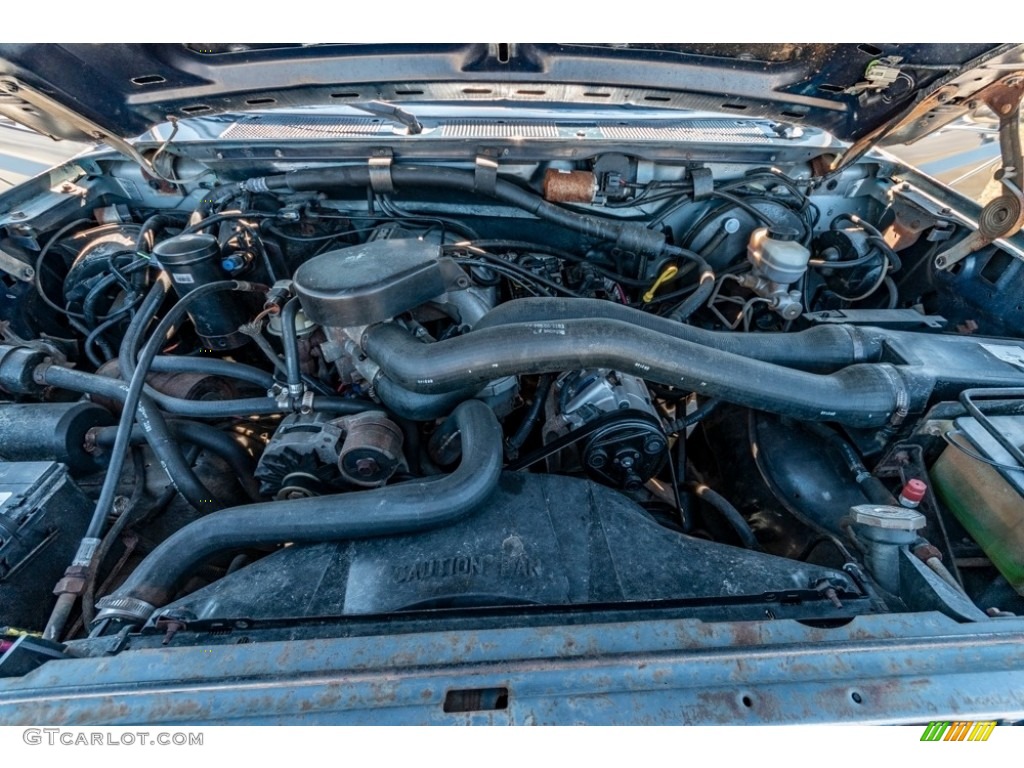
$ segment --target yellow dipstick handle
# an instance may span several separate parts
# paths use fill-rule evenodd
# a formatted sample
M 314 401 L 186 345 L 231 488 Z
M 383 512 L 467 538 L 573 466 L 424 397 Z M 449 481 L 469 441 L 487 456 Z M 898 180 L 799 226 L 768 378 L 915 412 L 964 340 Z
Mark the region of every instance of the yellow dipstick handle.
M 643 303 L 650 303 L 653 299 L 658 289 L 665 283 L 673 279 L 678 274 L 678 268 L 674 265 L 668 265 L 657 278 L 650 288 L 642 297 Z

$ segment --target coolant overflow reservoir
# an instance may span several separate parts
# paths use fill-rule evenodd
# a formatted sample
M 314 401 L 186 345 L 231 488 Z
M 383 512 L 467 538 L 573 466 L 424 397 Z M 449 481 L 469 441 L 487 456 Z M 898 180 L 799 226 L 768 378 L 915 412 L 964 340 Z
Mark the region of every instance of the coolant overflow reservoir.
M 789 285 L 799 280 L 805 272 L 810 258 L 810 251 L 799 242 L 799 233 L 790 227 L 774 226 L 757 228 L 751 235 L 748 245 L 748 258 L 756 273 L 768 280 L 783 285 Z

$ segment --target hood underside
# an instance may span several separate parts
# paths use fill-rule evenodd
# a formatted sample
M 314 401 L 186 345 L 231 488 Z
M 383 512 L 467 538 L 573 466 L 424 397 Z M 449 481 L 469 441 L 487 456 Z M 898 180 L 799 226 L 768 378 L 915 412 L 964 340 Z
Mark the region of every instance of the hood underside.
M 724 112 L 821 127 L 842 140 L 857 141 L 882 129 L 888 142 L 913 141 L 973 109 L 972 97 L 979 91 L 1024 66 L 1024 46 L 1013 44 L 772 44 L 354 44 L 309 46 L 294 44 L 0 44 L 0 114 L 55 138 L 84 139 L 132 138 L 167 120 L 249 110 L 385 101 L 550 106 L 566 104 L 688 109 Z M 913 108 L 941 87 L 949 89 L 951 96 L 922 114 Z

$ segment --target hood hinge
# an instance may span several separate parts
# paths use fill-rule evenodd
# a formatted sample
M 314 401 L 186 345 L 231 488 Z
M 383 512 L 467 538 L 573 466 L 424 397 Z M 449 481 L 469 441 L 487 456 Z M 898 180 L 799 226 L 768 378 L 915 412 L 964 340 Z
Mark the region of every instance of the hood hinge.
M 939 270 L 948 270 L 967 256 L 998 239 L 1013 235 L 1024 226 L 1024 193 L 1022 189 L 1022 174 L 1024 170 L 1022 154 L 1020 116 L 1021 102 L 1024 95 L 1024 75 L 1012 75 L 987 87 L 977 95 L 978 100 L 986 104 L 999 118 L 999 135 L 1001 155 L 1001 166 L 995 173 L 995 177 L 1005 188 L 1005 192 L 985 205 L 979 217 L 977 230 L 936 256 L 934 264 Z

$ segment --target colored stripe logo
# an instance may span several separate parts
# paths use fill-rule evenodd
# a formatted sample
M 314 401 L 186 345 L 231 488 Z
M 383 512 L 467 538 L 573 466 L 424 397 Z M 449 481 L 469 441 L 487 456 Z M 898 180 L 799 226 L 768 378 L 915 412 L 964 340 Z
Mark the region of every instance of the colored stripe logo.
M 997 724 L 995 721 L 958 721 L 954 722 L 944 721 L 934 721 L 929 723 L 921 737 L 920 741 L 987 741 Z

